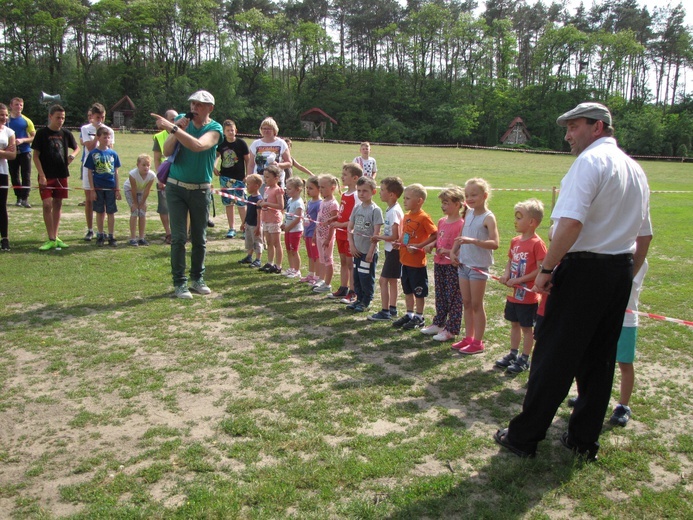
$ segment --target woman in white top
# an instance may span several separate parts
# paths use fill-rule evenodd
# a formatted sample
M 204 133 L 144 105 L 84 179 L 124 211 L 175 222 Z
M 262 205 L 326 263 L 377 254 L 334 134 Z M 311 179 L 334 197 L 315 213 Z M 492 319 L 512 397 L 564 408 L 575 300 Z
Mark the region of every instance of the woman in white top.
M 8 107 L 0 102 L 0 239 L 0 251 L 9 251 L 8 228 L 7 198 L 9 190 L 9 172 L 8 159 L 12 160 L 16 158 L 16 153 L 15 132 L 7 124 L 9 116 Z

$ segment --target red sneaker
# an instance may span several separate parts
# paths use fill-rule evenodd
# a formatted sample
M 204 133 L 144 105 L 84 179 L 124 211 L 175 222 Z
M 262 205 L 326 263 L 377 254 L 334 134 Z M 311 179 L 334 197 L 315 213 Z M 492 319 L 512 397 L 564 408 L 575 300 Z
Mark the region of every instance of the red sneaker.
M 481 353 L 484 351 L 484 345 L 483 341 L 478 341 L 476 340 L 467 346 L 459 350 L 459 353 L 463 355 L 471 355 Z
M 455 350 L 459 350 L 466 347 L 472 343 L 473 342 L 473 338 L 466 337 L 461 340 L 461 341 L 454 343 L 451 345 L 451 349 Z

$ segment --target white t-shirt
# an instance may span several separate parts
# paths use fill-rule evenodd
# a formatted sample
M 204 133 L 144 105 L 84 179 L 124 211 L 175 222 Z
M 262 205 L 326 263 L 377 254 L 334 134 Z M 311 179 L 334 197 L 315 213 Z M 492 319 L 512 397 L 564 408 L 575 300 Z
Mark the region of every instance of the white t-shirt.
M 649 189 L 646 176 L 641 167 L 618 147 L 615 138 L 607 137 L 596 140 L 579 155 L 562 181 L 559 197 L 550 219 L 556 221 L 563 217 L 581 221 L 583 227 L 570 252 L 584 251 L 612 255 L 635 252 L 635 239 L 639 236 L 650 236 L 652 232 L 649 209 Z
M 370 157 L 365 160 L 360 156 L 357 156 L 353 162 L 361 166 L 363 171 L 363 175 L 367 177 L 373 177 L 373 173 L 377 172 L 377 168 L 376 161 L 374 157 Z
M 395 224 L 399 225 L 401 233 L 401 223 L 404 215 L 403 211 L 398 202 L 386 210 L 384 218 L 384 223 L 382 233 L 385 236 L 392 236 L 392 228 Z M 391 242 L 386 241 L 384 247 L 384 251 L 392 251 L 394 246 Z
M 305 216 L 305 204 L 302 198 L 300 197 L 294 199 L 289 199 L 287 204 L 285 216 L 285 226 L 291 223 L 298 217 L 294 216 L 300 208 L 302 211 L 302 215 Z M 293 227 L 289 232 L 291 233 L 298 232 L 302 232 L 304 229 L 303 222 L 303 218 L 300 218 L 298 224 Z
M 250 145 L 249 149 L 254 158 L 254 173 L 258 173 L 271 164 L 275 162 L 282 162 L 282 157 L 286 150 L 288 150 L 288 146 L 284 140 L 276 137 L 275 140 L 269 143 L 264 142 L 260 139 L 256 140 Z M 281 169 L 281 173 L 279 185 L 284 189 L 285 172 Z
M 0 150 L 4 150 L 8 147 L 11 137 L 15 135 L 15 131 L 8 126 L 6 124 L 0 131 Z M 0 175 L 9 175 L 9 170 L 8 163 L 7 159 L 3 158 L 4 159 L 0 159 Z
M 123 188 L 126 191 L 131 191 L 132 189 L 130 179 L 131 177 L 135 179 L 136 183 L 136 193 L 143 193 L 146 185 L 152 181 L 156 181 L 156 174 L 152 170 L 148 170 L 144 178 L 141 175 L 137 167 L 129 172 L 128 177 L 125 182 Z

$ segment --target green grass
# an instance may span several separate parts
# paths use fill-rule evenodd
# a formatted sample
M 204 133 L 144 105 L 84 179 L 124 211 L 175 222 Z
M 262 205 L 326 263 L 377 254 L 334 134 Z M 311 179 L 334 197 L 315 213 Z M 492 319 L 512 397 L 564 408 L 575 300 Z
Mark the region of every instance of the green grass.
M 239 265 L 242 242 L 226 240 L 224 211 L 217 198 L 217 226 L 209 234 L 206 280 L 215 293 L 188 301 L 172 300 L 168 251 L 158 219 L 151 207 L 148 233 L 152 247 L 101 249 L 81 241 L 85 226 L 77 190 L 66 202 L 61 237 L 72 246 L 60 252 L 38 252 L 45 233 L 36 192 L 30 197 L 35 209 L 9 207 L 11 252 L 0 256 L 3 279 L 0 296 L 0 518 L 140 519 L 175 518 L 392 518 L 685 518 L 693 516 L 690 475 L 693 459 L 691 428 L 690 328 L 643 318 L 639 338 L 633 422 L 624 429 L 604 428 L 599 464 L 583 465 L 573 459 L 557 442 L 570 412 L 561 408 L 535 460 L 523 461 L 497 449 L 490 436 L 520 409 L 528 375 L 507 378 L 490 367 L 507 350 L 509 329 L 501 316 L 506 291 L 491 282 L 486 296 L 488 353 L 465 360 L 451 354 L 448 346 L 347 315 L 342 307 L 317 298 L 296 282 L 262 275 Z M 532 195 L 541 198 L 550 209 L 552 193 L 573 160 L 568 156 L 410 147 L 374 147 L 381 177 L 398 174 L 406 181 L 435 187 L 481 175 L 496 188 L 534 191 L 494 191 L 490 206 L 497 216 L 502 240 L 495 270 L 503 261 L 512 232 L 513 204 Z M 652 211 L 655 233 L 642 300 L 643 310 L 690 320 L 693 197 L 688 194 L 653 193 Z M 358 146 L 295 142 L 294 154 L 314 172 L 339 173 L 342 162 L 357 156 Z M 654 190 L 693 190 L 688 164 L 652 162 L 643 164 Z M 139 153 L 150 150 L 151 136 L 118 134 L 116 145 L 127 173 Z M 116 222 L 117 237 L 127 236 L 127 209 L 123 201 Z M 436 220 L 441 214 L 434 190 L 424 207 Z M 425 316 L 433 315 L 432 295 Z M 76 168 L 70 185 L 78 186 Z

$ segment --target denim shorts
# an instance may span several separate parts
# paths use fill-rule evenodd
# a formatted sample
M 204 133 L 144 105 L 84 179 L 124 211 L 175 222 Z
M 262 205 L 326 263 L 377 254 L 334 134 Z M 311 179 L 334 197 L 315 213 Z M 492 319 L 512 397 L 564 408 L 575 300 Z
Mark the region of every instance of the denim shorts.
M 104 190 L 96 189 L 96 199 L 93 203 L 93 209 L 95 213 L 102 213 L 113 214 L 117 212 L 115 193 L 112 189 Z
M 474 269 L 477 269 L 488 274 L 488 268 L 482 267 L 473 269 L 461 263 L 458 267 L 458 275 L 459 279 L 463 279 L 473 281 L 486 281 L 490 278 L 488 276 Z

